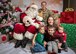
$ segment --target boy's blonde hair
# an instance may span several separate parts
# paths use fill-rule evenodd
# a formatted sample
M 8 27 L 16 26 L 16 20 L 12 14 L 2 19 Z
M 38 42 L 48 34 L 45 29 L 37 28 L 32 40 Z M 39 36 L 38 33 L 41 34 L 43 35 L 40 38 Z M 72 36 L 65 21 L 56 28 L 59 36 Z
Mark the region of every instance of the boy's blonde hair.
M 46 28 L 45 27 L 44 25 L 40 25 L 38 29 L 39 31 L 42 27 Z
M 58 26 L 58 30 L 60 27 L 63 28 L 64 31 L 64 29 L 63 26 Z

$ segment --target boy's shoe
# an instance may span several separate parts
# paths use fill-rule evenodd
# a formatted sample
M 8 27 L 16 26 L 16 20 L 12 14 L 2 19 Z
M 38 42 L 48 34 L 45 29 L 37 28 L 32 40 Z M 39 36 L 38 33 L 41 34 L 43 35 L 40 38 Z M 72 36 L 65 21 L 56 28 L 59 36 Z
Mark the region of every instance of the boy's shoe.
M 14 48 L 18 48 L 21 44 L 21 41 L 17 41 L 14 47 Z
M 61 53 L 61 49 L 58 49 L 58 53 Z
M 21 45 L 15 45 L 14 48 L 17 48 Z
M 25 48 L 30 39 L 26 38 L 24 38 L 21 43 L 22 43 L 21 47 L 24 48 Z
M 68 49 L 64 49 L 65 52 L 68 52 Z
M 32 49 L 32 47 L 30 47 L 31 53 L 33 54 L 34 53 Z

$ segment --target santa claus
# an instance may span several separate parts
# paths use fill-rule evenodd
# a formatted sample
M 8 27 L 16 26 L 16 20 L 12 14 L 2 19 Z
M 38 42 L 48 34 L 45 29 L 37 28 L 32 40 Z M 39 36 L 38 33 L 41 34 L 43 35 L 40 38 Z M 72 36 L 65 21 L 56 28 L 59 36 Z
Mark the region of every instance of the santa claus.
M 26 48 L 25 47 L 29 40 L 31 40 L 36 32 L 37 32 L 37 29 L 41 23 L 41 21 L 44 19 L 39 16 L 38 15 L 38 6 L 34 4 L 32 5 L 31 5 L 26 9 L 25 13 L 21 13 L 20 16 L 21 22 L 23 23 L 19 23 L 15 24 L 13 36 L 15 40 L 16 38 L 17 41 L 15 45 L 15 48 L 19 47 L 21 45 L 22 48 Z

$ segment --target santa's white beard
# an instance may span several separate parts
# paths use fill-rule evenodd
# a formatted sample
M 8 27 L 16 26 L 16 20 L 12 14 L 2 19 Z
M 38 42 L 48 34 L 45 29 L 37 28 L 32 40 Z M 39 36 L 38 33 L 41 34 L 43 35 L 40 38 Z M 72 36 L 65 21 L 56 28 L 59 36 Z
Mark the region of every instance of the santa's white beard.
M 27 15 L 33 17 L 31 18 L 35 18 L 38 14 L 38 11 L 31 8 L 27 10 L 26 13 Z

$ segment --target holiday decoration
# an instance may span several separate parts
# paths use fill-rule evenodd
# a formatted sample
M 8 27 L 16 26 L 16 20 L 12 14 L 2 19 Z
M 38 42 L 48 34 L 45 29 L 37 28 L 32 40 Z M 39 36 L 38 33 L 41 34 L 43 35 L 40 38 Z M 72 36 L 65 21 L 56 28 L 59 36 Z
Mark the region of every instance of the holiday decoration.
M 4 34 L 5 35 L 0 35 L 0 43 L 4 43 L 8 41 L 8 36 Z
M 65 12 L 71 11 L 74 11 L 74 9 L 72 8 L 67 8 L 66 7 Z
M 75 22 L 75 14 L 76 12 L 74 11 L 67 11 L 65 12 L 61 12 L 60 17 L 61 24 L 62 23 L 74 24 Z

